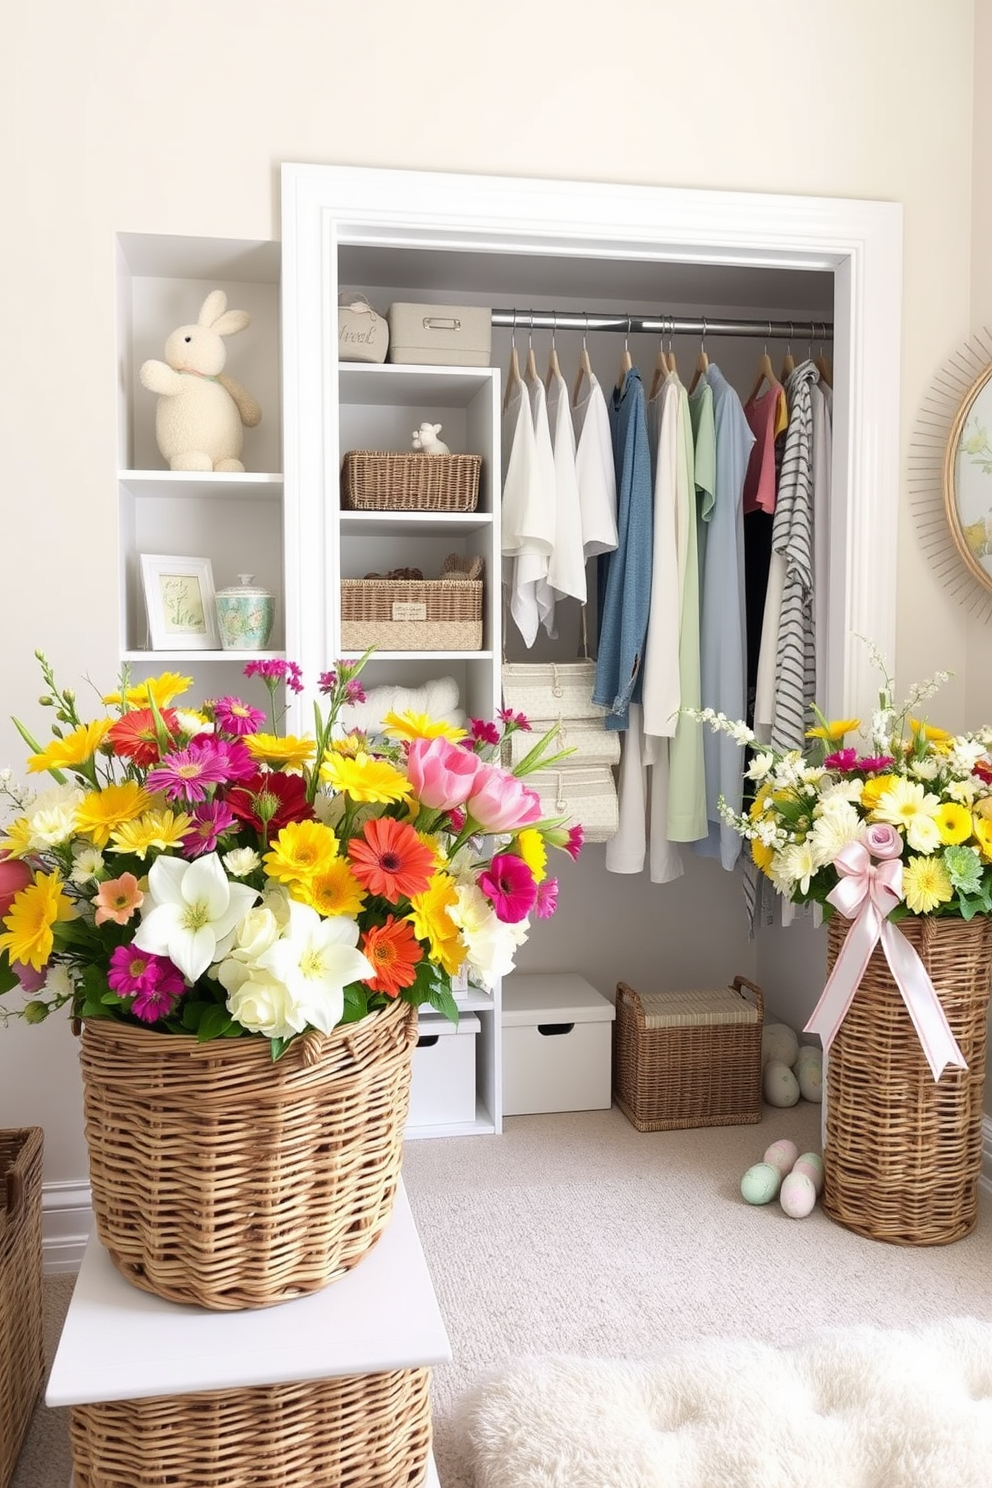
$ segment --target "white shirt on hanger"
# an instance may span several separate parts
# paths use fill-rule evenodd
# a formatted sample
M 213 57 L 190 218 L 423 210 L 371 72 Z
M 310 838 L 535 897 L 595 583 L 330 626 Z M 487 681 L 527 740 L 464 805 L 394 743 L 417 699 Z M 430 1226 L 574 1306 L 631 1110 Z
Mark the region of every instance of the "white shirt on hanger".
M 586 559 L 615 550 L 618 545 L 616 476 L 608 411 L 604 393 L 594 374 L 588 380 L 587 391 L 573 408 L 573 423 L 576 439 L 576 475 L 579 497 L 583 551 Z
M 688 472 L 683 470 L 680 482 L 679 397 L 682 386 L 676 374 L 669 373 L 649 407 L 648 416 L 655 452 L 653 550 L 650 612 L 645 644 L 642 683 L 643 723 L 646 737 L 671 738 L 676 730 L 681 699 L 679 657 L 682 589 L 684 580 L 680 572 L 679 527 L 688 521 Z M 681 555 L 683 570 L 685 546 L 683 542 Z
M 529 392 L 522 381 L 511 388 L 502 419 L 502 437 L 504 482 L 502 512 L 501 549 L 503 556 L 503 582 L 509 596 L 511 613 L 527 646 L 533 646 L 539 623 L 536 587 L 542 579 L 546 581 L 548 562 L 553 543 L 553 525 L 549 528 Z
M 550 545 L 543 559 L 543 572 L 538 576 L 536 563 L 525 566 L 525 576 L 528 580 L 532 572 L 535 576 L 534 594 L 537 607 L 539 624 L 543 625 L 550 638 L 558 638 L 555 623 L 555 606 L 556 598 L 550 575 L 554 555 L 556 534 L 556 474 L 545 387 L 539 376 L 529 368 L 525 375 L 534 427 L 538 473 L 539 509 L 537 515 L 542 538 L 549 540 Z
M 568 387 L 559 371 L 552 376 L 547 392 L 547 410 L 553 451 L 556 503 L 554 547 L 550 558 L 548 578 L 557 598 L 572 597 L 585 604 L 587 596 L 585 557 L 583 546 L 580 498 L 576 466 L 576 444 L 570 409 Z

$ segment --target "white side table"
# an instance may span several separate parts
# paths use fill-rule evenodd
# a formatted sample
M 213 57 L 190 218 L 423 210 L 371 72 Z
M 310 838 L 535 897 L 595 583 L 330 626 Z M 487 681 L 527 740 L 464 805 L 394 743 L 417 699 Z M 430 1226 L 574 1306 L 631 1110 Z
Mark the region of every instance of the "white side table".
M 347 1274 L 314 1295 L 266 1309 L 224 1313 L 173 1303 L 136 1289 L 118 1273 L 94 1232 L 88 1243 L 44 1396 L 50 1407 L 71 1406 L 335 1378 L 430 1366 L 451 1360 L 451 1349 L 402 1182 L 389 1223 L 376 1246 Z M 429 1488 L 438 1482 L 431 1459 L 426 1480 Z

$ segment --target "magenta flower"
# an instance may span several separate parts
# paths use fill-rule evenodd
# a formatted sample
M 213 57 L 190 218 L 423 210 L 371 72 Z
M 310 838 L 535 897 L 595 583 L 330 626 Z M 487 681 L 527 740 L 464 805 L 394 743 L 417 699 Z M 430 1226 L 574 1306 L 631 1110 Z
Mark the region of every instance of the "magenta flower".
M 557 879 L 545 879 L 537 887 L 537 895 L 534 910 L 537 916 L 543 919 L 549 918 L 556 912 L 559 887 Z
M 568 841 L 562 846 L 569 855 L 573 861 L 577 860 L 584 843 L 584 833 L 581 824 L 575 824 L 568 830 Z
M 107 979 L 110 986 L 120 997 L 134 996 L 140 993 L 147 993 L 161 986 L 168 992 L 182 993 L 184 984 L 181 974 L 169 958 L 140 950 L 135 945 L 116 947 L 111 956 Z
M 216 850 L 219 838 L 235 825 L 235 816 L 227 804 L 216 800 L 202 803 L 196 806 L 193 813 L 194 823 L 182 840 L 183 851 L 187 857 L 194 858 Z
M 248 678 L 259 676 L 271 692 L 277 682 L 284 681 L 289 688 L 297 693 L 303 693 L 302 671 L 297 663 L 281 659 L 270 659 L 266 660 L 254 660 L 247 663 L 242 672 Z
M 464 827 L 466 818 L 465 813 L 461 808 L 453 808 L 449 813 L 449 824 L 451 829 L 455 834 L 459 834 Z
M 903 840 L 900 833 L 892 824 L 880 823 L 870 823 L 866 831 L 865 844 L 873 857 L 880 860 L 890 860 L 902 855 L 903 848 Z
M 499 854 L 493 858 L 489 869 L 479 876 L 478 885 L 492 902 L 497 918 L 506 923 L 517 923 L 525 919 L 536 904 L 538 888 L 530 868 L 521 858 L 512 854 Z
M 824 768 L 846 772 L 854 770 L 857 764 L 857 752 L 855 748 L 849 747 L 840 750 L 824 758 Z
M 894 763 L 893 757 L 884 756 L 880 757 L 864 757 L 858 760 L 857 764 L 860 771 L 866 774 L 881 773 L 889 769 Z
M 361 682 L 357 679 L 351 679 L 346 683 L 345 692 L 345 699 L 348 704 L 360 704 L 367 701 L 367 697 Z
M 225 696 L 216 700 L 213 705 L 213 712 L 216 725 L 226 734 L 238 737 L 253 734 L 259 731 L 265 722 L 265 714 L 234 696 Z
M 162 791 L 170 801 L 196 802 L 205 800 L 212 786 L 224 782 L 227 777 L 224 758 L 215 746 L 217 742 L 211 736 L 197 736 L 186 749 L 178 750 L 163 756 L 159 767 L 149 772 L 146 783 L 150 792 Z
M 318 680 L 318 688 L 321 693 L 325 695 L 329 695 L 334 692 L 338 684 L 338 674 L 333 669 L 320 674 Z
M 252 757 L 245 743 L 240 739 L 228 739 L 217 737 L 203 736 L 203 746 L 212 750 L 223 772 L 223 779 L 226 784 L 238 783 L 252 778 L 258 770 L 257 763 Z
M 167 985 L 163 982 L 135 994 L 130 1011 L 143 1022 L 152 1023 L 171 1014 L 184 989 L 181 976 L 177 971 L 178 987 Z
M 525 715 L 508 708 L 498 710 L 497 717 L 512 730 L 531 731 L 531 725 Z
M 468 721 L 473 742 L 494 745 L 498 745 L 500 741 L 500 734 L 494 722 L 473 718 Z
M 542 811 L 540 800 L 536 792 L 523 785 L 520 779 L 498 766 L 485 764 L 476 758 L 478 765 L 476 779 L 466 805 L 467 813 L 487 832 L 514 831 L 541 819 Z
M 407 760 L 407 774 L 418 800 L 429 808 L 447 810 L 463 805 L 474 790 L 478 773 L 485 768 L 476 754 L 441 736 L 433 738 L 416 738 L 410 743 Z

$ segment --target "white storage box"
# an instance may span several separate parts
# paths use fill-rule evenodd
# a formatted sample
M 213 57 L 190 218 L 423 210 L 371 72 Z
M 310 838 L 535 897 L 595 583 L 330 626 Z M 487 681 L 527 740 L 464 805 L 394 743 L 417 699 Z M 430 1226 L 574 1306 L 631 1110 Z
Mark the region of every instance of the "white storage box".
M 486 307 L 395 303 L 388 310 L 389 356 L 390 362 L 422 365 L 489 366 L 491 354 L 491 312 Z
M 421 1014 L 419 1020 L 419 1038 L 413 1054 L 410 1105 L 408 1126 L 426 1126 L 470 1122 L 476 1119 L 476 1047 L 481 1025 L 477 1015 L 462 1012 L 457 1026 L 442 1014 Z
M 611 1071 L 613 1004 L 578 974 L 514 974 L 504 980 L 502 988 L 503 1082 L 503 1114 L 508 1115 L 609 1108 L 611 1104 Z

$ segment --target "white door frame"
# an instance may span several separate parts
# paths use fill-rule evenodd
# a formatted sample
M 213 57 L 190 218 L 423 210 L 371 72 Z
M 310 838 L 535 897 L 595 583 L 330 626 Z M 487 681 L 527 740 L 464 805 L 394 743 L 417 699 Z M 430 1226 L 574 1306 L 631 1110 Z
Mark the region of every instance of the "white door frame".
M 337 245 L 362 244 L 832 271 L 835 277 L 834 334 L 834 446 L 831 515 L 828 674 L 818 699 L 831 716 L 866 715 L 879 684 L 859 635 L 872 639 L 894 668 L 902 276 L 902 207 L 896 203 L 299 164 L 282 166 L 283 314 L 287 573 L 298 562 L 296 592 L 287 595 L 287 647 L 311 677 L 328 664 L 328 594 L 336 590 L 338 556 L 324 514 L 326 495 L 337 487 L 339 464 L 336 409 Z

